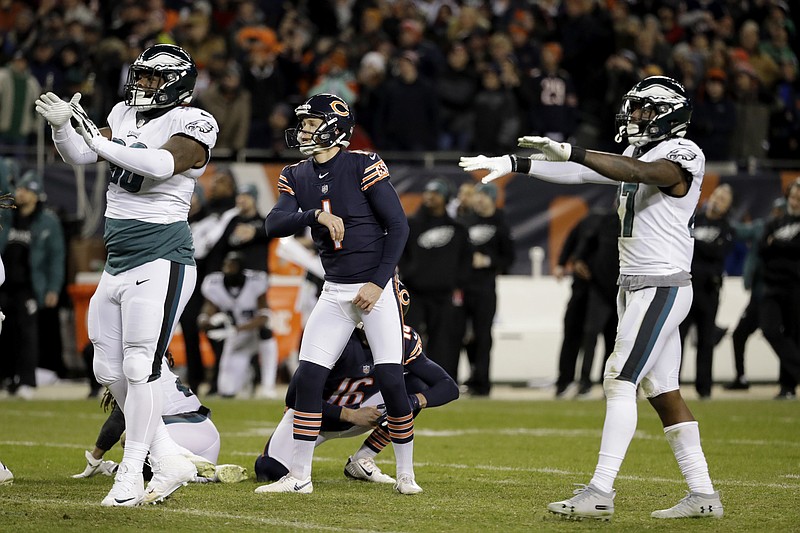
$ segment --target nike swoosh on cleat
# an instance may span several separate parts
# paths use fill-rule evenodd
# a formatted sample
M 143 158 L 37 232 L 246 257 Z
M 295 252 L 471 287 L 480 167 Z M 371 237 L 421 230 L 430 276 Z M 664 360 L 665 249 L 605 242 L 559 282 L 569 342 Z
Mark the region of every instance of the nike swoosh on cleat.
M 294 487 L 295 492 L 296 491 L 299 491 L 303 489 L 303 488 L 311 483 L 311 481 L 309 481 L 305 483 L 301 485 L 300 485 L 296 483 Z
M 142 280 L 137 280 L 135 283 L 137 286 L 142 284 L 150 280 L 148 279 L 150 278 Z
M 115 502 L 118 504 L 122 504 L 126 503 L 135 499 L 136 498 L 130 498 L 121 500 L 116 498 L 115 497 Z

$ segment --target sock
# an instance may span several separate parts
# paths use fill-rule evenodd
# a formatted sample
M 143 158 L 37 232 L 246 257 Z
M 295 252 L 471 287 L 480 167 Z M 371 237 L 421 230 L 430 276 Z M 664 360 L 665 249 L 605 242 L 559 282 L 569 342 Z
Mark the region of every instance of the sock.
M 414 426 L 413 415 L 405 387 L 402 364 L 376 364 L 375 369 L 375 375 L 385 402 L 387 413 L 388 431 L 395 453 L 398 476 L 405 474 L 414 475 L 413 462 L 413 448 Z
M 145 443 L 149 447 L 159 424 L 164 424 L 161 418 L 163 399 L 163 395 L 157 381 L 138 383 L 129 383 L 126 403 L 124 409 L 127 439 L 132 441 Z
M 297 387 L 293 425 L 293 455 L 290 470 L 291 475 L 296 478 L 302 480 L 310 478 L 311 474 L 314 449 L 321 428 L 322 410 L 322 393 L 324 385 L 330 370 L 320 365 L 306 361 L 301 361 L 294 377 Z
M 711 482 L 707 464 L 700 441 L 699 426 L 697 420 L 675 424 L 664 428 L 665 435 L 672 449 L 681 471 L 688 484 L 690 491 L 703 494 L 713 494 L 715 491 Z
M 150 449 L 150 453 L 153 460 L 158 462 L 162 457 L 177 455 L 183 455 L 181 447 L 179 447 L 171 437 L 163 421 L 157 427 Z
M 391 442 L 389 434 L 382 428 L 379 427 L 374 429 L 368 438 L 364 441 L 362 445 L 353 457 L 357 460 L 363 458 L 374 458 Z
M 321 413 L 305 413 L 296 411 L 294 415 L 293 430 L 293 455 L 290 470 L 291 475 L 300 480 L 310 479 L 312 467 L 313 454 L 321 423 Z
M 604 492 L 611 492 L 622 463 L 634 434 L 637 423 L 636 385 L 630 382 L 613 379 L 606 379 L 603 384 L 607 399 L 605 419 L 598 462 L 590 484 Z
M 144 462 L 148 452 L 149 446 L 143 443 L 134 441 L 127 439 L 125 445 L 121 465 L 126 465 L 129 472 L 141 473 L 143 468 Z
M 377 456 L 377 452 L 366 446 L 362 445 L 352 457 L 354 461 L 356 461 L 364 458 L 368 458 L 373 459 Z

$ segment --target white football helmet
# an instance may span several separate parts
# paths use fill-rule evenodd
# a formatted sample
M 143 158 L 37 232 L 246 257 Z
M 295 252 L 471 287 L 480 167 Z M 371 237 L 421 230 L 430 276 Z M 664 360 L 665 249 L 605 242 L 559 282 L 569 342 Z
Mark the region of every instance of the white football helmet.
M 670 137 L 683 137 L 690 122 L 692 110 L 692 106 L 686 95 L 684 86 L 672 78 L 664 76 L 651 76 L 639 82 L 625 95 L 619 112 L 616 116 L 616 142 L 627 140 L 630 145 L 641 146 Z M 632 116 L 639 110 L 638 117 Z

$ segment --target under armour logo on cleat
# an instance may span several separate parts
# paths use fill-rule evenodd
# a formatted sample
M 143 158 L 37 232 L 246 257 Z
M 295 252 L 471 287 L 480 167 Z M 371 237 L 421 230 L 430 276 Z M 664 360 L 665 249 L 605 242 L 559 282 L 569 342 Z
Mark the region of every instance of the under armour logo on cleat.
M 150 278 L 142 280 L 137 280 L 135 283 L 137 286 L 142 284 L 150 280 L 148 279 Z
M 300 485 L 296 483 L 294 487 L 295 492 L 296 491 L 299 491 L 303 489 L 303 488 L 311 483 L 311 481 L 309 481 L 305 483 L 301 485 Z

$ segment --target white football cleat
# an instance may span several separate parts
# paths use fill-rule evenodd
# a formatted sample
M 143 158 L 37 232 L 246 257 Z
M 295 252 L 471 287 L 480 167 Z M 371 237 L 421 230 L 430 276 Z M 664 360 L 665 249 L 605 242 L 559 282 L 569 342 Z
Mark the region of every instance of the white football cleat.
M 721 518 L 723 515 L 723 508 L 718 491 L 711 494 L 704 494 L 692 492 L 688 492 L 686 496 L 682 499 L 674 506 L 668 509 L 654 511 L 650 517 L 663 519 L 682 518 Z
M 153 473 L 153 477 L 148 484 L 146 489 L 144 499 L 145 503 L 157 503 L 162 501 L 168 497 L 179 488 L 194 480 L 196 476 L 197 470 L 194 464 L 187 458 L 182 455 L 173 455 L 164 457 L 160 460 L 151 465 Z
M 415 481 L 414 477 L 410 474 L 400 474 L 394 486 L 394 489 L 401 494 L 410 495 L 421 493 L 423 490 Z
M 216 465 L 214 476 L 217 481 L 221 483 L 237 483 L 246 480 L 248 477 L 246 469 L 240 465 L 230 464 Z
M 92 456 L 91 452 L 87 450 L 85 453 L 87 464 L 83 472 L 70 476 L 77 479 L 82 478 L 89 478 L 100 474 L 108 476 L 113 476 L 116 472 L 119 465 L 113 461 L 109 461 L 101 459 L 96 459 Z
M 12 472 L 0 461 L 0 486 L 5 485 L 9 485 L 13 484 L 14 477 Z
M 119 465 L 113 486 L 105 498 L 101 501 L 101 505 L 107 507 L 118 506 L 129 507 L 136 506 L 142 503 L 144 499 L 144 486 L 142 473 L 130 472 L 127 465 L 123 463 Z
M 351 479 L 388 484 L 395 483 L 395 479 L 388 475 L 382 472 L 375 462 L 373 458 L 369 457 L 363 457 L 357 460 L 353 460 L 352 456 L 350 456 L 344 469 L 345 476 Z
M 279 480 L 270 484 L 261 486 L 255 489 L 255 493 L 289 493 L 308 494 L 313 492 L 313 485 L 310 476 L 304 480 L 300 480 L 290 475 L 292 474 L 287 474 Z
M 584 518 L 588 518 L 609 521 L 613 515 L 615 491 L 608 493 L 603 492 L 590 485 L 581 485 L 580 488 L 576 489 L 572 498 L 565 500 L 548 504 L 547 508 L 551 512 L 565 518 L 580 520 Z

